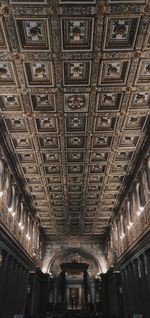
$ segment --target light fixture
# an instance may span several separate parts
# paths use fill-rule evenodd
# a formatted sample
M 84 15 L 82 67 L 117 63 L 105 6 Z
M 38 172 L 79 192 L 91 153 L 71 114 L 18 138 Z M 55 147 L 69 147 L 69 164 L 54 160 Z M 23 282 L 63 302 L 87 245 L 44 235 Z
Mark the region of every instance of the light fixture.
M 143 212 L 144 208 L 145 207 L 139 207 L 139 208 L 137 212 L 138 216 Z
M 47 267 L 43 267 L 42 270 L 43 273 L 47 273 Z M 50 276 L 50 273 L 49 274 Z
M 130 222 L 127 226 L 128 230 L 130 230 L 133 224 L 133 222 Z
M 3 195 L 3 191 L 0 191 L 0 197 L 1 199 Z
M 29 235 L 30 234 L 26 234 L 26 237 L 29 241 L 31 239 Z

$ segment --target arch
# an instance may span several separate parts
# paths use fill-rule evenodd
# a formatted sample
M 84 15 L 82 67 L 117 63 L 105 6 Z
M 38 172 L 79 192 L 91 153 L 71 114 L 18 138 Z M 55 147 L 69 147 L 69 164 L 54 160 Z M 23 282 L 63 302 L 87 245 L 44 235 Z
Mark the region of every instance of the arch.
M 81 258 L 81 262 L 85 262 L 89 263 L 89 272 L 91 272 L 91 276 L 96 276 L 96 274 L 101 273 L 102 273 L 102 267 L 100 263 L 96 257 L 90 252 L 84 248 L 80 247 L 68 247 L 61 250 L 54 255 L 50 261 L 47 267 L 47 272 L 51 272 L 54 276 L 58 276 L 55 274 L 59 274 L 59 270 L 61 271 L 59 264 L 66 261 L 70 262 L 71 262 L 71 256 L 77 256 L 79 259 L 79 263 Z M 54 269 L 55 267 L 55 271 Z

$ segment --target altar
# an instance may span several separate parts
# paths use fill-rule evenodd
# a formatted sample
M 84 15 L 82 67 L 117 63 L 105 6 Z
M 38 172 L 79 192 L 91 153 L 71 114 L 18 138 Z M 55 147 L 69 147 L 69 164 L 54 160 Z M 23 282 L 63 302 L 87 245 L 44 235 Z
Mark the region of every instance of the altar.
M 79 263 L 75 261 L 71 263 L 62 263 L 60 266 L 62 271 L 62 275 L 64 282 L 64 303 L 66 303 L 67 307 L 67 309 L 72 310 L 80 310 L 84 304 L 85 305 L 86 305 L 88 300 L 87 289 L 88 282 L 87 281 L 87 272 L 89 265 L 85 263 Z

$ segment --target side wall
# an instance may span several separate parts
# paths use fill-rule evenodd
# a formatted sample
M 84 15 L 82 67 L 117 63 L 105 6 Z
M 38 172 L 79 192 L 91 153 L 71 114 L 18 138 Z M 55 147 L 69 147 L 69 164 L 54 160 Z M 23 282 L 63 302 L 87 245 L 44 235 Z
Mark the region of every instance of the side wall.
M 122 280 L 123 291 L 124 307 L 124 314 L 125 318 L 131 316 L 131 318 L 134 314 L 138 314 L 145 318 L 150 318 L 150 232 L 147 232 L 128 252 L 123 255 L 119 261 Z
M 29 271 L 32 265 L 33 265 L 32 260 L 26 252 L 22 249 L 20 245 L 15 242 L 13 238 L 7 233 L 2 225 L 0 225 L 0 318 L 11 318 L 15 315 L 23 315 L 25 308 L 26 297 L 26 293 L 28 281 L 28 277 Z

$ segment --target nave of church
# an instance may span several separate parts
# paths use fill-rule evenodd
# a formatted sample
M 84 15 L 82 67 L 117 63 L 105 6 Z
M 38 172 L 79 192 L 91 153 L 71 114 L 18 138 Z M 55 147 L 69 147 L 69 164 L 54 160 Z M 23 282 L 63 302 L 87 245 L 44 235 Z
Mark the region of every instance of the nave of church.
M 150 318 L 150 0 L 0 0 L 0 7 L 0 318 Z
M 130 196 L 130 201 L 125 202 L 125 208 L 115 223 L 113 223 L 107 240 L 87 240 L 81 241 L 67 239 L 45 242 L 39 224 L 39 220 L 28 213 L 14 189 L 12 176 L 10 172 L 8 162 L 3 158 L 0 162 L 0 183 L 1 187 L 0 208 L 0 310 L 0 318 L 77 318 L 83 317 L 132 318 L 150 318 L 150 312 L 150 218 L 150 155 L 143 159 L 143 166 L 141 166 L 138 187 L 136 182 Z

